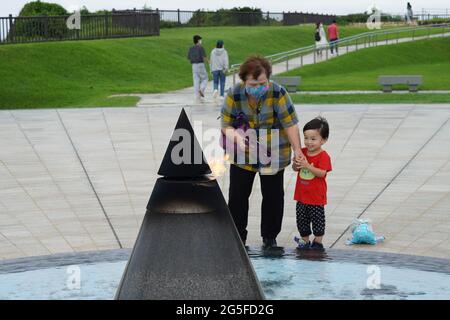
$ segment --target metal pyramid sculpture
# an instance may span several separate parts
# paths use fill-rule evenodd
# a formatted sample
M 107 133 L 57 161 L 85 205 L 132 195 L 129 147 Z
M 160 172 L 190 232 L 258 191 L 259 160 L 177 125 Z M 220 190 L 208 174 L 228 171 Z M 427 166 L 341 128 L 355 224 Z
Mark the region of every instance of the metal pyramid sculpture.
M 160 167 L 158 174 L 167 177 L 195 177 L 213 173 L 212 172 L 203 154 L 203 152 L 195 136 L 194 131 L 183 107 L 176 126 Z M 180 142 L 180 137 L 182 141 Z
M 176 139 L 173 135 L 159 172 L 165 175 L 156 181 L 148 203 L 146 214 L 129 260 L 116 294 L 116 299 L 239 299 L 252 300 L 265 298 L 245 249 L 241 241 L 222 193 L 216 180 L 207 174 L 210 170 L 206 160 L 195 164 L 174 164 L 170 155 L 178 148 L 183 139 Z M 186 114 L 183 109 L 175 129 L 185 129 L 189 132 L 194 143 L 198 143 Z

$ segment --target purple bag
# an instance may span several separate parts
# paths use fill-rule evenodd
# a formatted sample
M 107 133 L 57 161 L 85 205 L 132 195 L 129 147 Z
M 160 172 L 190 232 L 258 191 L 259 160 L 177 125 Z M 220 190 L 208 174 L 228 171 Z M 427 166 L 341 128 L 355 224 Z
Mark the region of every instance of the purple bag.
M 250 127 L 247 115 L 240 111 L 233 122 L 233 127 L 236 129 L 240 129 L 246 132 Z M 222 131 L 222 136 L 221 141 L 220 143 L 222 148 L 226 151 L 226 146 L 227 140 L 226 136 Z M 262 154 L 267 154 L 268 157 L 270 157 L 270 149 L 269 151 L 258 142 L 256 142 L 262 152 L 265 152 Z M 250 142 L 249 138 L 247 135 L 245 138 L 245 144 L 248 148 L 250 144 Z M 236 144 L 234 147 L 236 151 Z

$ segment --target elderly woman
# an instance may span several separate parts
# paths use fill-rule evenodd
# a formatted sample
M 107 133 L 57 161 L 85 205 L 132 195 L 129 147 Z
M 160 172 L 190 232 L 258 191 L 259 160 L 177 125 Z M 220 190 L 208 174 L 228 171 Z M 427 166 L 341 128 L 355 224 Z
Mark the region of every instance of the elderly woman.
M 261 233 L 264 248 L 269 248 L 276 245 L 276 238 L 281 230 L 284 206 L 284 186 L 283 182 L 284 168 L 290 164 L 292 148 L 296 157 L 303 157 L 297 116 L 294 106 L 286 90 L 275 82 L 269 81 L 272 71 L 271 65 L 265 58 L 258 56 L 251 56 L 241 65 L 239 75 L 242 82 L 236 85 L 228 91 L 221 111 L 222 117 L 222 130 L 224 137 L 226 153 L 231 154 L 229 197 L 228 205 L 237 229 L 244 244 L 246 243 L 249 203 L 249 199 L 256 173 L 260 174 L 262 196 L 261 225 Z

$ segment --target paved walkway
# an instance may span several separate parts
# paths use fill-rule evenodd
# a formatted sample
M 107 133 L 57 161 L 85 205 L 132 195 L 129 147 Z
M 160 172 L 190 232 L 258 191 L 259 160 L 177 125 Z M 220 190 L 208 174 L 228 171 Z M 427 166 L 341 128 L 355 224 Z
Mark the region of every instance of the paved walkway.
M 180 111 L 180 106 L 153 107 L 0 111 L 0 259 L 56 253 L 129 247 L 133 245 L 166 148 Z M 296 107 L 300 117 L 300 125 L 320 114 L 328 118 L 331 126 L 330 140 L 325 146 L 333 161 L 333 171 L 329 176 L 329 204 L 326 208 L 327 222 L 326 247 L 346 248 L 345 239 L 349 237 L 347 227 L 356 217 L 369 218 L 373 221 L 376 233 L 387 236 L 386 242 L 376 246 L 361 247 L 366 250 L 402 253 L 450 258 L 450 105 L 300 105 Z M 283 230 L 278 239 L 280 245 L 293 246 L 292 238 L 297 233 L 295 223 L 295 203 L 292 199 L 295 185 L 295 174 L 289 167 L 285 174 L 286 203 Z M 255 181 L 251 201 L 249 221 L 249 245 L 260 245 L 259 231 L 261 195 L 259 181 Z M 192 121 L 202 121 L 204 128 L 218 128 L 219 106 L 205 106 L 186 107 Z M 228 178 L 227 174 L 218 178 L 222 191 L 227 199 Z M 361 248 L 354 246 L 348 249 L 357 250 Z
M 194 96 L 194 88 L 191 87 L 171 92 L 159 94 L 126 94 L 123 96 L 138 96 L 142 99 L 137 103 L 137 107 L 169 105 L 178 106 L 182 105 L 186 106 L 205 105 L 219 105 L 221 100 L 212 98 L 213 85 L 211 80 L 207 87 L 205 100 L 201 103 L 195 101 Z M 314 59 L 313 53 L 295 59 L 289 60 L 288 65 L 284 62 L 273 65 L 273 75 L 285 72 L 289 67 L 289 70 L 300 67 L 303 65 L 308 65 L 335 58 L 338 56 L 327 55 L 324 51 L 322 60 Z M 414 41 L 432 38 L 449 37 L 450 33 L 445 33 L 444 35 L 440 34 L 411 38 L 402 38 L 398 40 L 386 40 L 373 43 L 373 46 L 381 46 Z M 363 49 L 365 44 L 360 44 L 357 48 L 354 44 L 347 47 L 340 47 L 339 51 L 339 55 L 341 55 Z M 348 91 L 348 93 L 380 93 L 383 91 Z M 233 76 L 228 76 L 226 80 L 227 87 L 233 85 Z M 433 92 L 419 91 L 421 93 L 449 93 L 450 91 L 438 91 Z M 408 91 L 394 91 L 394 93 L 405 93 Z M 235 81 L 239 81 L 237 74 Z M 312 94 L 319 94 L 317 91 Z

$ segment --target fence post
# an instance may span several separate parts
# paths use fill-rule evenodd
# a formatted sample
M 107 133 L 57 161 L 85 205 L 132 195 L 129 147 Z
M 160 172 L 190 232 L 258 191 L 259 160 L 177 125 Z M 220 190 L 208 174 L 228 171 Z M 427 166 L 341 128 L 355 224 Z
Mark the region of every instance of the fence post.
M 177 9 L 177 12 L 178 24 L 181 25 L 180 13 L 180 9 Z
M 9 40 L 10 38 L 9 42 L 13 42 L 14 40 L 14 36 L 13 23 L 13 19 L 12 14 L 9 14 L 9 32 L 7 34 L 9 33 Z
M 299 56 L 301 57 L 301 67 L 303 67 L 303 55 Z
M 313 50 L 314 64 L 316 63 L 316 51 L 314 48 Z
M 43 21 L 44 21 L 44 34 L 47 41 L 49 38 L 49 18 L 47 17 L 45 17 Z
M 396 42 L 398 45 L 399 41 L 399 32 L 397 32 L 397 37 Z
M 108 37 L 109 31 L 109 23 L 108 14 L 109 13 L 105 12 L 104 20 L 105 26 L 105 36 Z M 112 17 L 111 15 L 111 19 L 112 21 Z
M 271 25 L 270 20 L 270 14 L 268 10 L 267 12 L 267 17 L 266 15 L 267 19 L 267 22 L 269 26 Z
M 388 33 L 387 32 L 385 33 L 386 37 L 386 46 L 388 43 Z
M 289 56 L 286 56 L 286 71 L 289 71 Z
M 236 73 L 237 72 L 233 71 L 233 85 L 234 87 L 236 83 L 235 76 L 236 78 Z

